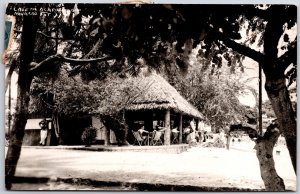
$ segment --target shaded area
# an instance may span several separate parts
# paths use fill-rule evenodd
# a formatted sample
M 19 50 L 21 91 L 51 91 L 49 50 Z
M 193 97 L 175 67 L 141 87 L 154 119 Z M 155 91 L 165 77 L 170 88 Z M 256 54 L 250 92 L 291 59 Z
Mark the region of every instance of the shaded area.
M 27 189 L 25 188 L 25 190 L 35 190 L 42 188 L 46 190 L 51 190 L 50 185 L 51 183 L 55 185 L 59 185 L 64 184 L 63 190 L 76 190 L 82 186 L 87 186 L 86 189 L 97 190 L 107 190 L 111 191 L 122 190 L 147 191 L 212 191 L 216 192 L 223 191 L 238 191 L 243 192 L 248 191 L 246 192 L 264 191 L 264 189 L 250 189 L 246 188 L 224 187 L 215 187 L 199 186 L 181 185 L 161 184 L 139 183 L 120 182 L 102 181 L 93 180 L 89 179 L 75 178 L 58 178 L 55 180 L 51 180 L 50 178 L 24 177 L 14 177 L 13 183 L 18 183 L 27 184 Z M 24 190 L 25 187 L 18 188 L 20 185 L 16 184 L 13 189 L 16 190 Z M 58 188 L 54 190 L 59 190 Z

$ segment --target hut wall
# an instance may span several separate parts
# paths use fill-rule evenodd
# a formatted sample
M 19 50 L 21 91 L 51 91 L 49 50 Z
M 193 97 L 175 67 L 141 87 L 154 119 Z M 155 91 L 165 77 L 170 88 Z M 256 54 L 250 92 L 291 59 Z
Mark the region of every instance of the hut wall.
M 145 115 L 144 124 L 145 126 L 145 130 L 149 131 L 153 131 L 153 113 L 149 111 L 149 113 L 148 111 Z
M 99 118 L 93 117 L 92 118 L 92 126 L 96 128 L 97 129 L 96 138 L 95 137 L 96 141 L 96 144 L 104 144 L 104 143 L 106 139 L 106 129 L 105 127 Z
M 23 145 L 30 146 L 38 146 L 40 141 L 40 129 L 39 122 L 43 119 L 41 118 L 36 118 L 34 119 L 28 119 L 25 128 L 25 132 L 23 140 Z M 52 124 L 53 123 L 49 122 L 49 129 L 48 134 L 46 140 L 46 145 L 51 145 L 53 144 L 52 131 Z M 47 120 L 50 120 L 50 118 L 47 118 Z
M 117 144 L 117 141 L 114 131 L 110 130 L 110 144 Z
M 92 125 L 92 120 L 91 116 L 72 117 L 66 116 L 64 116 L 59 118 L 60 133 L 60 137 L 59 144 L 64 145 L 83 145 L 83 143 L 81 139 L 81 136 L 85 128 L 91 125 Z
M 106 145 L 107 142 L 104 142 L 108 139 L 106 137 L 107 133 L 107 129 L 102 122 L 101 119 L 94 117 L 92 117 L 92 126 L 96 128 L 97 129 L 96 140 L 96 144 L 102 144 Z M 108 145 L 111 144 L 116 144 L 117 142 L 115 134 L 111 129 L 109 132 L 109 141 L 110 141 Z

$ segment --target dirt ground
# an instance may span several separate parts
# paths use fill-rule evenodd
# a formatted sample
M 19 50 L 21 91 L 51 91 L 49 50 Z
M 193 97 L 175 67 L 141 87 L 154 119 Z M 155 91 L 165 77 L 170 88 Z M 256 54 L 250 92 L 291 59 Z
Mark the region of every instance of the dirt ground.
M 76 178 L 112 182 L 140 183 L 163 184 L 194 186 L 219 187 L 229 187 L 255 189 L 263 189 L 264 185 L 260 177 L 259 164 L 253 149 L 254 144 L 248 143 L 233 143 L 229 151 L 223 148 L 208 148 L 194 147 L 180 154 L 160 153 L 126 152 L 95 152 L 78 150 L 48 149 L 23 148 L 18 167 L 16 172 L 16 176 L 25 177 L 47 177 L 56 180 L 59 178 Z M 285 146 L 277 146 L 274 150 L 274 156 L 277 172 L 284 180 L 287 190 L 296 190 L 296 177 L 290 161 L 288 152 Z M 98 190 L 101 189 L 90 186 L 74 186 L 63 184 L 55 184 L 50 183 L 46 184 L 35 185 L 17 184 L 12 187 L 16 190 Z

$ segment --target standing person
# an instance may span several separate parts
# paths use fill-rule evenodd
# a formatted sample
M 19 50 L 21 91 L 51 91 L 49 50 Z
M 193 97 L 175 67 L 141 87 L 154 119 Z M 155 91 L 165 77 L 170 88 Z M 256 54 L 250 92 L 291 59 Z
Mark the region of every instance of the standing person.
M 191 140 L 195 140 L 196 126 L 194 119 L 190 122 L 190 126 L 191 130 L 190 132 L 191 136 Z
M 47 137 L 48 129 L 48 123 L 45 117 L 40 123 L 39 121 L 39 126 L 41 127 L 40 134 L 40 145 L 44 146 L 45 145 L 45 141 Z
M 196 130 L 196 126 L 194 120 L 192 120 L 191 122 L 190 120 L 189 127 L 190 131 L 188 133 L 190 134 L 188 134 L 186 139 L 189 144 L 192 142 L 196 142 L 195 135 Z
M 231 139 L 230 130 L 229 126 L 226 126 L 224 132 L 225 132 L 226 144 L 226 149 L 229 150 L 230 148 L 230 143 Z

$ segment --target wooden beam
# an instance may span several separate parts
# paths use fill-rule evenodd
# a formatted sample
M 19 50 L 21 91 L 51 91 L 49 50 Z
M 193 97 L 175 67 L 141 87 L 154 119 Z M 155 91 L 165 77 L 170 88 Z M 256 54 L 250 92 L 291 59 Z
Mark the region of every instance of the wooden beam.
M 165 126 L 164 141 L 164 145 L 170 145 L 171 138 L 170 131 L 171 133 L 170 126 L 170 110 L 168 110 L 170 109 L 166 110 L 165 117 L 165 124 L 164 128 Z
M 199 131 L 199 128 L 198 130 L 199 126 L 199 119 L 195 119 L 196 123 L 196 130 Z
M 182 113 L 180 113 L 179 118 L 179 123 L 178 128 L 179 126 L 179 144 L 183 143 L 182 142 L 182 140 L 183 136 L 182 138 L 183 132 L 182 124 L 183 125 Z

